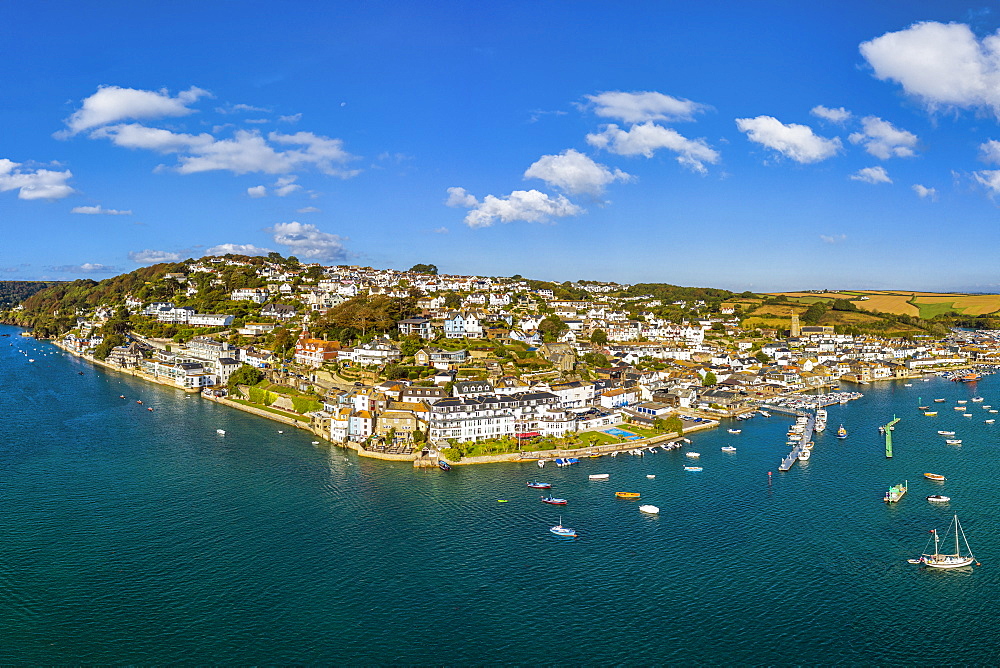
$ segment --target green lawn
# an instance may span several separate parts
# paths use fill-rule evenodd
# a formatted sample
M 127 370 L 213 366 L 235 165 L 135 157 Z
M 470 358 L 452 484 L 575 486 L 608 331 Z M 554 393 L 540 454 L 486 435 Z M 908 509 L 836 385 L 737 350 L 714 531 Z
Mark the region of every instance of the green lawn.
M 229 401 L 275 414 L 281 416 L 294 419 L 298 421 L 307 422 L 311 421 L 309 417 L 275 409 L 257 404 L 248 401 L 227 397 Z

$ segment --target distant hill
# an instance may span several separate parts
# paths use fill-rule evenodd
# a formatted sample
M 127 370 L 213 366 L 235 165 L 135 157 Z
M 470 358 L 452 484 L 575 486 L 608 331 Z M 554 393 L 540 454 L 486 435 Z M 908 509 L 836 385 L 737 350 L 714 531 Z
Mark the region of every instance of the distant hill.
M 44 289 L 57 284 L 57 282 L 49 281 L 0 281 L 0 309 L 5 309 L 10 308 L 19 304 L 36 293 Z

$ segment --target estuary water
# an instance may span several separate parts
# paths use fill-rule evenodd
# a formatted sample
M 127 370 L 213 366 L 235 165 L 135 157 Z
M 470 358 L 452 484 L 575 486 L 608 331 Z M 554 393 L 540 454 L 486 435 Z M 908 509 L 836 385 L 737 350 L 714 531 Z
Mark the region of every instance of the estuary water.
M 982 664 L 999 662 L 996 601 L 1000 599 L 1000 484 L 1000 424 L 987 425 L 988 410 L 969 402 L 970 419 L 952 407 L 977 395 L 1000 408 L 1000 376 L 969 385 L 939 379 L 866 386 L 864 399 L 829 408 L 829 430 L 818 436 L 811 460 L 779 474 L 790 417 L 755 418 L 740 424 L 740 436 L 720 429 L 691 436 L 704 472 L 683 472 L 684 452 L 592 459 L 561 469 L 524 464 L 456 467 L 450 473 L 364 459 L 291 428 L 91 365 L 0 325 L 0 412 L 0 664 L 316 664 L 323 663 L 770 664 Z M 982 565 L 971 572 L 930 572 L 905 563 L 923 550 L 930 529 L 945 530 L 956 512 Z M 537 478 L 553 483 L 553 494 L 570 500 L 565 508 L 546 506 L 524 482 Z M 887 460 L 877 426 L 899 415 L 893 457 Z M 662 511 L 658 517 L 640 514 L 637 503 L 614 498 L 617 490 L 636 491 Z M 909 480 L 910 492 L 896 505 L 881 502 L 887 486 Z M 560 518 L 581 535 L 567 541 L 548 534 Z M 955 430 L 962 446 L 945 446 L 938 429 Z M 943 507 L 924 500 L 936 492 L 953 498 Z M 926 471 L 945 474 L 948 482 L 934 484 L 921 476 Z M 915 407 L 922 401 L 940 412 L 927 418 Z M 841 442 L 833 435 L 841 422 L 851 434 Z M 610 473 L 607 482 L 589 482 L 591 473 Z

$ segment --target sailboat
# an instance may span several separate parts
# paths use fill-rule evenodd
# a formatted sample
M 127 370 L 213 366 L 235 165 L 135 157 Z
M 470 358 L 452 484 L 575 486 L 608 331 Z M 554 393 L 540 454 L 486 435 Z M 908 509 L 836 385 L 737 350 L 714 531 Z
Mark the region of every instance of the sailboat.
M 948 569 L 964 567 L 979 564 L 972 553 L 956 515 L 954 515 L 948 531 L 954 531 L 954 553 L 940 553 L 940 538 L 937 530 L 931 530 L 934 542 L 934 552 L 929 554 L 925 552 L 918 559 L 908 559 L 909 563 L 922 565 L 932 568 Z M 960 540 L 964 543 L 965 555 L 961 551 Z
M 837 435 L 837 439 L 847 439 L 848 433 L 842 423 L 838 428 Z
M 577 533 L 574 529 L 562 526 L 562 520 L 560 515 L 560 520 L 558 524 L 550 528 L 550 532 L 559 537 L 577 537 Z

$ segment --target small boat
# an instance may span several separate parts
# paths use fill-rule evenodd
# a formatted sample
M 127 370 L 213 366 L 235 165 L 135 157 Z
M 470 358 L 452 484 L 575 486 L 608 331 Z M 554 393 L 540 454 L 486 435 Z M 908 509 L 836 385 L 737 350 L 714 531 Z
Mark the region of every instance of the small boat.
M 980 403 L 984 401 L 984 398 L 982 397 L 974 397 L 970 400 L 975 403 Z
M 152 411 L 154 410 L 153 407 L 148 407 L 147 409 L 148 411 Z
M 733 434 L 740 434 L 742 430 L 740 429 L 727 429 L 728 433 Z
M 143 402 L 141 400 L 137 400 L 136 403 L 141 405 Z
M 627 492 L 619 491 L 614 493 L 617 498 L 630 499 L 635 499 L 640 497 L 640 493 L 636 492 Z
M 589 480 L 605 480 L 609 479 L 609 474 L 592 474 L 588 476 Z
M 941 403 L 945 402 L 945 399 L 943 398 L 937 398 L 939 399 L 934 399 L 934 402 L 937 403 Z
M 685 471 L 698 472 L 699 472 L 703 471 L 703 467 L 697 466 L 687 466 L 683 467 Z
M 538 460 L 537 462 L 537 466 L 540 468 L 544 467 L 545 463 L 545 461 L 543 460 Z
M 995 419 L 988 419 L 983 422 L 986 424 L 991 424 L 995 423 Z
M 956 403 L 959 404 L 966 404 L 967 402 L 967 400 L 957 400 Z
M 78 375 L 84 375 L 84 372 L 80 371 L 79 370 Z
M 994 409 L 988 411 L 992 414 L 998 413 L 998 410 Z
M 904 383 L 904 387 L 912 387 L 912 383 Z
M 569 502 L 565 499 L 553 497 L 551 494 L 547 497 L 540 497 L 540 500 L 544 503 L 552 505 L 565 505 Z
M 798 454 L 797 459 L 800 461 L 804 461 L 808 460 L 811 456 L 811 452 L 807 448 L 803 448 Z
M 120 395 L 120 398 L 125 399 L 125 395 Z
M 962 411 L 966 410 L 965 407 L 961 406 L 960 406 L 953 407 L 953 410 L 958 411 Z
M 947 436 L 954 436 L 956 432 L 952 431 L 943 430 L 939 430 L 936 432 L 940 435 Z
M 760 415 L 767 418 L 771 417 L 770 413 L 764 410 L 760 410 L 758 411 Z
M 837 434 L 837 439 L 847 439 L 848 433 L 844 426 L 841 424 L 838 429 Z
M 958 520 L 955 514 L 947 532 L 954 534 L 954 553 L 940 553 L 940 538 L 937 530 L 931 530 L 932 537 L 934 542 L 934 553 L 923 552 L 918 559 L 909 559 L 909 563 L 917 564 L 931 568 L 948 569 L 966 567 L 974 564 L 979 565 L 973 554 Z M 962 552 L 960 541 L 964 545 L 965 553 Z
M 550 528 L 550 532 L 555 535 L 561 537 L 577 537 L 577 533 L 575 529 L 562 526 L 562 521 L 560 516 L 560 523 Z
M 438 464 L 439 468 L 443 471 L 450 471 L 452 467 L 447 462 L 443 460 L 439 460 Z
M 283 434 L 283 430 L 278 430 L 277 433 L 279 434 Z
M 721 451 L 726 452 L 735 452 L 736 448 L 734 446 L 730 446 L 726 445 L 728 446 L 723 446 L 721 447 Z
M 946 438 L 945 443 L 951 445 L 959 445 L 963 444 L 961 439 L 947 439 Z
M 506 499 L 497 499 L 498 503 L 506 503 L 509 501 Z
M 937 411 L 925 411 L 924 414 L 926 416 L 935 416 L 938 414 Z
M 970 413 L 963 413 L 963 417 L 972 417 L 972 414 Z
M 320 442 L 318 441 L 312 441 L 311 444 L 314 445 L 319 445 Z
M 933 473 L 923 473 L 924 477 L 931 480 L 940 481 L 945 481 L 946 479 L 944 475 Z
M 526 483 L 528 487 L 532 488 L 543 489 L 548 489 L 552 487 L 551 483 L 542 482 L 534 481 L 530 481 Z
M 944 503 L 950 501 L 950 497 L 942 495 L 929 495 L 925 498 L 930 502 L 937 503 Z
M 908 482 L 903 482 L 905 483 L 891 486 L 884 496 L 884 502 L 889 503 L 898 502 L 905 494 L 908 490 Z
M 696 452 L 689 452 L 685 453 L 686 456 L 692 458 L 696 458 L 700 457 L 700 453 Z
M 659 508 L 654 505 L 646 504 L 639 506 L 639 511 L 644 513 L 651 514 L 659 514 Z
M 655 479 L 655 474 L 647 474 L 646 477 L 648 479 Z

